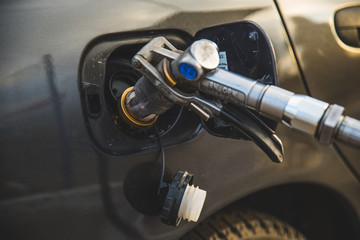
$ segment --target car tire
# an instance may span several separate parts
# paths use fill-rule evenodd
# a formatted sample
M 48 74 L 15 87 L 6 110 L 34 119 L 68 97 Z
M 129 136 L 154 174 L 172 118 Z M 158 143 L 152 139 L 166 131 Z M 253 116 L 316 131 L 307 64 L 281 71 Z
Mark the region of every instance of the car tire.
M 261 240 L 265 239 L 270 240 L 306 240 L 305 236 L 298 230 L 286 223 L 272 216 L 261 213 L 251 210 L 236 210 L 232 211 L 221 211 L 200 223 L 190 232 L 181 239 L 184 240 L 255 240 L 253 239 Z

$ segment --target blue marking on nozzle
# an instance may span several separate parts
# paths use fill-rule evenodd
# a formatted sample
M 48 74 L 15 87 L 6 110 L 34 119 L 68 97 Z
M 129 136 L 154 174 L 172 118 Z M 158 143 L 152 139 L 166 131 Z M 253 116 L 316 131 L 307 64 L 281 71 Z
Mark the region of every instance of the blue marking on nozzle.
M 186 63 L 182 63 L 180 66 L 180 71 L 181 73 L 185 78 L 192 79 L 196 78 L 197 74 L 197 71 L 193 66 Z

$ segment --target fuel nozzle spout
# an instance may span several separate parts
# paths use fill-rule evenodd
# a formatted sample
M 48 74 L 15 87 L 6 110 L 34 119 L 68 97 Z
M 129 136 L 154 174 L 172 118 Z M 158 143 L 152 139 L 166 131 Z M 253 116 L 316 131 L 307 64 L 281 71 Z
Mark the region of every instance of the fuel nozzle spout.
M 144 127 L 149 126 L 156 122 L 158 116 L 166 111 L 172 107 L 174 103 L 165 98 L 162 94 L 160 94 L 156 87 L 148 81 L 145 77 L 141 77 L 136 83 L 134 87 L 130 87 L 124 91 L 118 103 L 118 111 L 124 121 L 133 126 L 138 127 Z

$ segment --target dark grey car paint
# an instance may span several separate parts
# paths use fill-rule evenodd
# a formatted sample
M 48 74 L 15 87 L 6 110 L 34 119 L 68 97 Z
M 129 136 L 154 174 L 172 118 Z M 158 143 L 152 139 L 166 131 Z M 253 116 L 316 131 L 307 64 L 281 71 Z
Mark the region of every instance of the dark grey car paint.
M 247 1 L 195 1 L 170 2 L 164 1 L 64 1 L 52 3 L 42 0 L 2 2 L 0 6 L 1 57 L 0 72 L 0 165 L 1 193 L 0 212 L 1 232 L 10 239 L 131 239 L 141 237 L 152 239 L 176 239 L 192 228 L 194 224 L 183 224 L 178 228 L 164 226 L 158 217 L 143 216 L 131 208 L 122 193 L 122 181 L 129 169 L 143 162 L 156 159 L 158 152 L 142 153 L 125 157 L 114 157 L 95 152 L 87 134 L 81 111 L 77 85 L 77 69 L 82 50 L 91 39 L 103 34 L 133 30 L 174 28 L 183 30 L 193 35 L 200 29 L 212 25 L 241 20 L 253 20 L 265 29 L 271 40 L 276 54 L 280 86 L 298 93 L 306 93 L 301 71 L 313 95 L 326 101 L 340 103 L 349 109 L 348 114 L 358 114 L 355 102 L 359 100 L 356 89 L 358 85 L 358 53 L 349 53 L 333 45 L 337 43 L 323 19 L 331 18 L 331 11 L 324 12 L 325 16 L 315 24 L 303 12 L 300 19 L 286 14 L 288 6 L 280 0 L 279 5 L 288 23 L 288 29 L 296 51 L 301 68 L 299 69 L 275 5 L 271 0 L 264 0 L 255 2 Z M 195 174 L 195 183 L 208 191 L 208 197 L 200 220 L 243 197 L 271 186 L 303 182 L 324 186 L 339 194 L 360 218 L 360 184 L 332 147 L 323 146 L 280 125 L 276 131 L 285 145 L 285 161 L 282 165 L 273 163 L 250 141 L 221 139 L 204 132 L 194 140 L 166 149 L 167 165 L 171 170 L 185 169 Z M 120 224 L 115 225 L 105 216 L 100 197 L 97 164 L 98 160 L 105 161 L 108 165 L 113 197 Z M 328 56 L 326 45 L 321 44 L 322 34 L 312 40 L 302 38 L 307 32 L 308 27 L 315 28 L 314 32 L 320 34 L 320 29 L 325 29 L 325 42 L 335 52 Z M 328 60 L 335 58 L 347 69 L 346 84 L 342 74 L 342 67 Z M 302 5 L 321 8 L 324 2 L 309 2 Z M 326 3 L 329 9 L 335 8 L 342 1 Z M 310 52 L 315 43 L 320 54 L 305 54 Z M 325 85 L 337 91 L 321 91 Z M 352 158 L 358 157 L 359 153 L 352 153 Z
M 360 3 L 348 3 L 340 0 L 324 1 L 319 1 L 315 4 L 311 1 L 299 1 L 292 5 L 280 0 L 279 5 L 287 24 L 290 36 L 293 41 L 296 54 L 299 59 L 299 63 L 303 71 L 303 75 L 307 82 L 310 93 L 313 97 L 321 99 L 325 101 L 345 106 L 346 114 L 360 119 L 360 100 L 359 96 L 360 80 L 360 73 L 359 69 L 360 63 L 360 52 L 359 48 L 354 48 L 343 43 L 336 34 L 334 23 L 334 15 L 336 10 L 353 6 L 359 6 Z M 360 151 L 356 150 L 340 145 L 341 148 L 353 167 L 360 173 L 360 164 L 358 160 L 360 155 Z M 356 25 L 360 27 L 360 21 Z

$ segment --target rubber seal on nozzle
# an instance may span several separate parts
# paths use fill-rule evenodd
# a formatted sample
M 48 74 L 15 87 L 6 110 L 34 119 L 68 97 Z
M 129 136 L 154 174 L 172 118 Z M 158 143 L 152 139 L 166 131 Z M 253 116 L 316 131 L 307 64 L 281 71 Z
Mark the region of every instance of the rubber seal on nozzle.
M 118 104 L 118 111 L 121 116 L 125 122 L 126 122 L 133 126 L 138 127 L 144 127 L 149 126 L 155 123 L 158 117 L 157 114 L 152 120 L 148 121 L 140 121 L 131 116 L 131 114 L 129 113 L 125 102 L 127 94 L 128 94 L 134 89 L 133 85 L 132 87 L 127 88 L 123 93 Z

